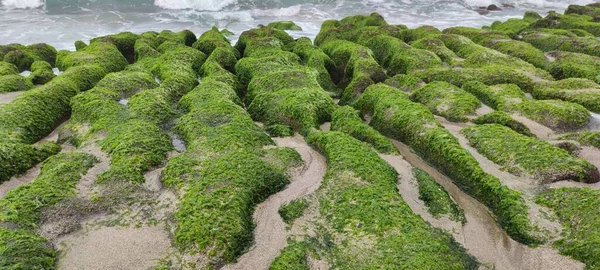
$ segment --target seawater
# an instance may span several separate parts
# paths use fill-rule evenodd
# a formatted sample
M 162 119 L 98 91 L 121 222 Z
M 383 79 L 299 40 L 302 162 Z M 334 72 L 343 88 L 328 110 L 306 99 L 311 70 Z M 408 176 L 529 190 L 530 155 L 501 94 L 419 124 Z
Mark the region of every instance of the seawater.
M 423 25 L 431 25 L 442 29 L 458 25 L 477 27 L 490 24 L 494 21 L 521 17 L 526 10 L 534 10 L 544 15 L 551 10 L 561 12 L 570 4 L 588 4 L 600 0 L 365 0 L 216 0 L 68 0 L 0 0 L 0 44 L 16 43 L 27 44 L 42 42 L 48 43 L 59 49 L 74 49 L 73 43 L 77 40 L 87 41 L 93 37 L 126 31 L 135 32 L 190 29 L 198 35 L 215 25 L 221 28 L 227 28 L 237 34 L 245 30 L 276 20 L 293 20 L 305 30 L 290 33 L 295 36 L 306 36 L 312 38 L 317 34 L 323 21 L 329 19 L 339 19 L 350 15 L 380 12 L 390 24 L 402 24 L 412 27 Z M 473 9 L 481 6 L 491 5 L 511 4 L 514 8 L 508 8 L 482 16 Z

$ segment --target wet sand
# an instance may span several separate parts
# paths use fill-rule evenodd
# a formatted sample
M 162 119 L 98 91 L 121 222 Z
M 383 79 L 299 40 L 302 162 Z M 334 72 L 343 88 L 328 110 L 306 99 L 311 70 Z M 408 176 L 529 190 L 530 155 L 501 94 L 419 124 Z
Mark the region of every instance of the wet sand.
M 16 92 L 0 93 L 0 104 L 5 104 L 9 103 L 16 98 L 24 93 L 24 91 L 18 91 Z
M 287 244 L 287 238 L 289 233 L 286 229 L 286 225 L 281 218 L 278 212 L 281 205 L 302 197 L 312 194 L 319 188 L 327 169 L 326 161 L 324 157 L 319 153 L 306 144 L 303 137 L 297 134 L 293 137 L 279 138 L 274 138 L 279 147 L 291 147 L 298 151 L 304 162 L 304 166 L 299 170 L 293 172 L 291 183 L 282 191 L 271 196 L 265 201 L 257 206 L 254 215 L 256 226 L 254 233 L 255 243 L 249 251 L 240 257 L 236 264 L 226 266 L 224 269 L 267 269 L 282 248 L 283 249 Z
M 69 237 L 59 244 L 61 246 L 57 268 L 64 270 L 77 270 L 81 269 L 94 270 L 106 270 L 137 269 L 144 270 L 155 266 L 169 248 L 171 246 L 168 234 L 162 227 L 153 226 L 153 227 L 130 228 L 118 227 L 106 227 L 78 233 Z
M 537 269 L 541 270 L 554 269 L 584 269 L 584 264 L 565 256 L 560 255 L 557 250 L 547 247 L 530 248 L 513 240 L 501 229 L 485 206 L 459 189 L 450 179 L 432 167 L 411 151 L 409 147 L 400 142 L 391 140 L 408 163 L 425 171 L 447 190 L 450 195 L 464 211 L 467 222 L 461 229 L 451 232 L 457 242 L 461 244 L 486 267 L 499 270 L 506 269 Z
M 516 114 L 512 114 L 511 117 L 517 121 L 521 122 L 523 124 L 538 138 L 544 140 L 551 140 L 556 138 L 556 132 L 555 132 L 550 128 L 543 125 L 530 119 Z

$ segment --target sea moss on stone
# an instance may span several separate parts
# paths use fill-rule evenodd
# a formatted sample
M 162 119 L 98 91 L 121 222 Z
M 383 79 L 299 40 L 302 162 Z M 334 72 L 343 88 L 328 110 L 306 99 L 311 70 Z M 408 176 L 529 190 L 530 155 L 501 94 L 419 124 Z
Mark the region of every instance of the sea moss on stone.
M 398 192 L 397 184 L 398 178 L 397 172 L 366 145 L 346 134 L 334 131 L 326 132 L 313 131 L 309 135 L 307 140 L 328 158 L 328 172 L 321 187 L 317 192 L 320 204 L 319 211 L 324 218 L 328 229 L 320 232 L 329 234 L 331 244 L 323 250 L 328 263 L 343 269 L 350 268 L 393 268 L 399 265 L 410 268 L 473 269 L 477 268 L 477 262 L 448 234 L 433 228 L 410 209 Z M 365 242 L 374 243 L 370 245 L 356 244 Z M 409 251 L 412 256 L 402 256 Z
M 481 107 L 481 102 L 473 95 L 447 82 L 432 82 L 418 89 L 411 94 L 411 99 L 415 101 L 423 104 L 429 108 L 434 114 L 444 117 L 451 121 L 455 121 L 462 122 L 467 120 L 467 116 L 474 114 L 477 108 Z
M 576 103 L 581 105 L 594 112 L 600 113 L 600 85 L 590 80 L 577 78 L 571 78 L 557 81 L 547 81 L 538 83 L 532 93 L 533 97 L 537 99 L 559 99 Z
M 30 79 L 32 83 L 38 85 L 47 83 L 55 77 L 56 77 L 52 69 L 52 67 L 48 62 L 42 61 L 35 61 L 31 66 L 31 72 L 32 72 L 28 78 Z
M 597 168 L 588 162 L 582 159 L 574 157 L 568 152 L 541 140 L 527 136 L 522 135 L 506 127 L 495 124 L 484 124 L 463 129 L 461 133 L 465 135 L 469 141 L 478 151 L 491 160 L 503 166 L 503 168 L 512 173 L 518 175 L 530 175 L 543 183 L 548 183 L 566 180 L 571 180 L 589 183 L 594 183 L 600 181 L 600 174 Z
M 600 57 L 592 56 L 584 54 L 578 53 L 554 51 L 548 54 L 557 59 L 549 65 L 548 69 L 552 76 L 557 79 L 574 78 L 584 78 L 600 83 Z
M 589 188 L 559 188 L 542 193 L 537 196 L 537 203 L 547 206 L 555 212 L 560 222 L 563 226 L 563 234 L 564 238 L 556 241 L 554 245 L 559 249 L 561 254 L 570 256 L 585 263 L 587 269 L 597 269 L 600 265 L 600 233 L 598 229 L 600 221 L 597 211 L 600 206 L 600 191 Z
M 28 90 L 33 87 L 31 80 L 27 78 L 20 75 L 6 75 L 4 76 L 0 76 L 0 93 L 13 92 L 20 91 L 24 91 Z
M 349 106 L 343 106 L 334 111 L 332 115 L 331 128 L 332 131 L 338 131 L 346 133 L 357 139 L 368 143 L 379 152 L 386 154 L 398 154 L 398 151 L 388 138 L 382 135 L 363 121 L 360 117 L 358 111 Z
M 394 88 L 379 83 L 368 88 L 354 105 L 364 113 L 372 113 L 373 117 L 370 125 L 384 134 L 407 144 L 421 154 L 426 159 L 452 178 L 460 187 L 486 205 L 495 213 L 496 218 L 501 226 L 514 239 L 524 243 L 540 243 L 540 237 L 535 235 L 528 217 L 528 208 L 518 191 L 512 190 L 502 184 L 499 179 L 484 172 L 470 153 L 465 149 L 461 147 L 457 139 L 439 125 L 428 108 L 421 104 L 410 101 L 408 95 Z
M 298 31 L 302 31 L 302 28 L 294 23 L 293 21 L 275 21 L 277 22 L 272 22 L 268 24 L 268 27 L 270 27 L 281 30 L 287 30 Z
M 13 64 L 6 62 L 0 61 L 0 76 L 11 75 L 15 75 L 19 74 L 19 71 L 17 67 Z
M 45 143 L 37 146 L 15 142 L 0 142 L 0 183 L 4 182 L 10 179 L 12 176 L 24 173 L 36 164 L 57 153 L 60 151 L 60 147 L 53 143 Z
M 457 222 L 466 223 L 466 219 L 464 215 L 463 210 L 450 196 L 447 191 L 430 176 L 424 171 L 417 168 L 413 169 L 413 174 L 418 184 L 419 194 L 419 199 L 423 200 L 429 211 L 434 217 L 439 218 L 443 215 L 447 215 L 452 220 Z
M 488 113 L 479 117 L 474 120 L 474 123 L 479 125 L 488 124 L 498 124 L 510 128 L 515 131 L 521 134 L 526 136 L 535 137 L 531 132 L 528 127 L 521 123 L 513 119 L 511 116 L 504 112 L 500 111 L 493 111 L 495 112 Z
M 112 42 L 100 41 L 91 44 L 84 48 L 76 52 L 64 51 L 66 50 L 59 51 L 57 56 L 56 65 L 61 71 L 64 71 L 71 67 L 86 65 L 97 65 L 103 68 L 106 73 L 119 71 L 124 69 L 128 63 L 126 59 Z

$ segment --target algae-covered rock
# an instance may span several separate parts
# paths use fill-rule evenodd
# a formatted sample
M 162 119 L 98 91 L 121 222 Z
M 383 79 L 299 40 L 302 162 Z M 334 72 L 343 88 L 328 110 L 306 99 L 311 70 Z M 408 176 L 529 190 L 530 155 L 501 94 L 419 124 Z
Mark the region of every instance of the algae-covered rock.
M 495 112 L 488 113 L 479 117 L 474 120 L 474 124 L 475 123 L 479 125 L 488 124 L 498 124 L 509 128 L 521 134 L 526 136 L 535 137 L 531 132 L 528 127 L 521 123 L 515 120 L 509 115 L 501 111 L 493 111 Z
M 575 103 L 558 100 L 528 100 L 521 103 L 515 104 L 514 111 L 553 129 L 561 131 L 566 131 L 578 129 L 584 127 L 590 120 L 590 112 L 584 107 Z
M 500 84 L 488 86 L 481 82 L 477 81 L 471 81 L 463 84 L 462 89 L 476 96 L 480 100 L 492 108 L 503 111 L 511 109 L 515 104 L 520 103 L 527 99 L 525 95 L 517 85 L 513 84 Z
M 11 142 L 0 142 L 0 183 L 5 182 L 15 175 L 21 174 L 25 172 L 36 164 L 57 153 L 60 151 L 60 146 L 53 143 L 45 143 L 38 146 L 27 144 Z
M 600 191 L 590 188 L 557 188 L 542 193 L 537 196 L 537 203 L 548 207 L 554 211 L 563 227 L 563 238 L 555 242 L 561 253 L 572 257 L 585 263 L 587 269 L 594 269 L 600 267 L 600 255 L 598 251 L 600 248 L 600 234 L 598 230 L 600 223 L 597 210 L 600 206 Z
M 380 153 L 389 154 L 398 154 L 398 151 L 388 138 L 382 135 L 363 121 L 360 117 L 357 110 L 348 106 L 342 106 L 333 112 L 331 123 L 331 131 L 337 131 L 344 132 L 357 139 L 365 142 L 369 144 Z
M 570 140 L 575 140 L 580 143 L 584 145 L 592 146 L 600 149 L 600 131 L 581 131 L 579 132 L 569 133 L 562 136 L 561 139 Z
M 31 80 L 27 78 L 20 75 L 6 75 L 4 76 L 0 76 L 0 93 L 10 92 L 23 91 L 29 90 L 29 89 L 33 87 Z
M 551 11 L 547 16 L 537 21 L 531 25 L 531 27 L 538 28 L 545 28 L 568 29 L 579 29 L 584 30 L 596 36 L 600 36 L 600 22 L 595 21 L 594 18 L 586 15 L 572 14 L 568 14 L 562 15 L 555 12 Z
M 386 81 L 383 83 L 388 85 L 399 89 L 405 92 L 412 92 L 420 88 L 426 84 L 419 78 L 415 76 L 411 75 L 401 74 L 399 74 L 395 76 L 386 80 Z
M 548 53 L 556 59 L 549 65 L 548 69 L 554 78 L 558 79 L 573 78 L 584 78 L 600 83 L 600 57 L 592 56 L 584 54 L 568 52 L 555 51 Z
M 18 67 L 19 71 L 25 71 L 30 69 L 31 65 L 35 60 L 32 55 L 25 51 L 21 50 L 12 50 L 14 51 L 10 51 L 4 55 L 4 61 L 10 63 L 11 63 Z
M 434 114 L 444 117 L 451 121 L 455 121 L 459 122 L 466 121 L 468 115 L 473 115 L 477 108 L 481 107 L 481 102 L 473 95 L 447 82 L 432 82 L 422 87 L 411 94 L 411 99 L 415 101 L 423 104 L 429 108 Z
M 414 48 L 427 50 L 432 52 L 436 54 L 442 61 L 451 65 L 455 64 L 459 57 L 451 50 L 446 47 L 443 42 L 438 38 L 425 38 L 416 40 L 409 44 Z
M 464 129 L 460 132 L 465 135 L 471 145 L 475 147 L 478 151 L 491 160 L 501 165 L 511 173 L 519 175 L 528 174 L 539 180 L 543 183 L 548 183 L 566 180 L 571 180 L 589 183 L 594 183 L 600 181 L 600 174 L 595 166 L 584 160 L 573 156 L 568 152 L 552 145 L 550 143 L 527 136 L 522 135 L 507 127 L 495 124 L 485 124 Z
M 103 68 L 106 73 L 123 70 L 127 66 L 128 62 L 115 45 L 111 42 L 97 41 L 80 50 L 75 52 L 64 51 L 59 51 L 57 57 L 56 66 L 62 71 L 64 71 L 71 67 L 86 65 L 97 65 Z
M 293 21 L 278 21 L 276 22 L 272 22 L 268 24 L 268 27 L 270 27 L 281 30 L 285 30 L 302 31 L 302 28 L 294 23 Z
M 99 42 L 99 41 L 104 42 L 109 42 L 113 43 L 122 54 L 128 61 L 129 63 L 133 63 L 135 59 L 134 56 L 134 47 L 136 42 L 139 37 L 139 35 L 129 32 L 122 32 L 122 33 L 110 35 L 102 37 L 95 38 L 90 41 L 90 43 Z M 75 47 L 77 48 L 78 43 Z M 79 50 L 84 48 L 80 48 Z
M 576 103 L 581 105 L 594 112 L 600 113 L 600 85 L 590 80 L 577 78 L 571 78 L 557 81 L 547 81 L 538 83 L 531 94 L 537 99 L 559 99 Z
M 38 85 L 47 83 L 55 77 L 56 77 L 52 69 L 52 67 L 48 62 L 44 61 L 37 61 L 32 64 L 31 69 L 32 73 L 30 74 L 29 78 L 33 83 Z
M 18 69 L 14 64 L 6 62 L 0 61 L 0 76 L 11 75 L 15 75 L 19 74 L 19 70 Z
M 83 49 L 88 46 L 86 43 L 80 40 L 77 40 L 74 44 L 77 52 L 78 51 L 79 51 Z

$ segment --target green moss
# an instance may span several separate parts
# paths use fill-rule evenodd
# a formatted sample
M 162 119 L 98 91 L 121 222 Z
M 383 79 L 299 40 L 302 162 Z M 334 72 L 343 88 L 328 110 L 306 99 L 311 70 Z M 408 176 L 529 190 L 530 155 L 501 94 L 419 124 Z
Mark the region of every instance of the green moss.
M 17 67 L 13 64 L 1 61 L 0 62 L 0 76 L 11 75 L 18 75 L 19 73 L 19 71 Z
M 590 114 L 585 107 L 571 102 L 567 102 L 559 100 L 528 100 L 515 105 L 515 111 L 531 119 L 556 130 L 565 131 L 577 129 L 581 128 L 589 122 Z
M 487 85 L 506 84 L 515 84 L 520 87 L 523 91 L 531 92 L 535 85 L 534 80 L 530 77 L 528 73 L 511 67 L 500 65 L 491 65 L 481 68 L 436 68 L 420 71 L 413 72 L 413 75 L 421 79 L 426 82 L 439 81 L 445 81 L 458 86 L 461 86 L 470 81 L 478 81 Z
M 600 16 L 600 6 L 599 8 L 596 3 L 596 5 L 591 4 L 589 5 L 584 6 L 576 5 L 569 5 L 567 9 L 564 13 L 567 14 L 574 14 L 587 15 L 593 17 Z
M 305 65 L 318 71 L 318 81 L 321 87 L 325 90 L 334 93 L 338 93 L 339 90 L 332 80 L 332 76 L 340 77 L 338 76 L 335 63 L 319 47 L 312 45 L 312 41 L 307 38 L 299 38 L 293 45 L 292 52 L 293 52 L 300 56 L 301 62 Z
M 467 116 L 474 114 L 477 108 L 481 107 L 481 102 L 473 95 L 453 85 L 446 82 L 432 82 L 420 88 L 411 94 L 411 99 L 412 99 L 425 105 L 435 114 L 446 118 L 451 121 L 455 121 L 462 122 L 467 120 Z
M 474 123 L 479 125 L 488 124 L 498 124 L 509 128 L 521 134 L 526 136 L 535 137 L 531 132 L 528 127 L 521 123 L 515 120 L 509 115 L 501 111 L 495 111 L 481 116 L 474 120 Z
M 527 100 L 525 95 L 517 85 L 513 84 L 502 84 L 487 86 L 483 83 L 478 81 L 471 81 L 463 84 L 462 89 L 474 95 L 484 103 L 492 108 L 503 111 L 507 111 L 514 107 L 516 104 Z
M 413 174 L 418 183 L 419 193 L 419 199 L 423 200 L 428 208 L 428 210 L 434 217 L 439 218 L 443 215 L 448 215 L 450 219 L 457 222 L 466 223 L 466 219 L 463 212 L 462 208 L 456 204 L 443 187 L 424 171 L 415 168 L 413 170 Z
M 58 52 L 56 63 L 56 65 L 60 70 L 64 71 L 71 67 L 86 65 L 97 65 L 103 68 L 105 72 L 114 72 L 122 70 L 126 67 L 128 63 L 126 59 L 112 42 L 105 42 L 99 41 L 93 43 L 82 49 L 76 52 L 62 51 Z
M 10 51 L 4 55 L 4 61 L 10 63 L 11 63 L 18 67 L 19 71 L 24 71 L 29 70 L 31 65 L 35 60 L 33 56 L 29 53 L 27 51 L 17 50 L 12 50 L 14 51 Z
M 159 86 L 152 75 L 144 72 L 123 71 L 123 72 L 108 73 L 102 80 L 100 80 L 96 85 L 97 88 L 106 88 L 116 92 L 120 93 L 120 97 L 127 97 L 133 94 L 144 90 L 151 89 L 155 88 Z
M 575 140 L 579 142 L 584 145 L 588 145 L 593 146 L 597 148 L 600 148 L 600 132 L 598 131 L 579 131 L 581 132 L 570 133 L 562 136 L 561 139 Z
M 544 28 L 567 29 L 579 29 L 584 30 L 596 36 L 600 36 L 600 22 L 594 21 L 592 17 L 584 15 L 574 14 L 570 14 L 560 15 L 555 12 L 551 11 L 547 16 L 537 21 L 531 25 L 531 27 L 538 28 Z
M 29 89 L 33 87 L 31 80 L 27 78 L 20 75 L 6 75 L 4 76 L 0 76 L 0 93 L 10 92 L 23 91 L 29 90 Z
M 600 56 L 599 47 L 600 49 L 600 42 L 592 35 L 582 30 L 573 29 L 569 30 L 557 29 L 530 29 L 522 33 L 522 40 L 527 42 L 539 49 L 547 52 L 556 50 L 574 52 L 584 53 L 589 55 Z
M 285 31 L 266 26 L 263 26 L 256 28 L 243 32 L 240 36 L 238 41 L 234 47 L 243 55 L 245 55 L 245 50 L 248 42 L 255 39 L 259 38 L 263 38 L 272 37 L 277 39 L 281 41 L 284 45 L 289 43 L 295 40 L 290 36 Z
M 548 68 L 553 77 L 557 79 L 574 78 L 586 78 L 600 84 L 600 57 L 591 56 L 579 53 L 563 52 L 556 51 L 549 53 L 557 59 L 551 63 Z
M 303 164 L 302 158 L 298 152 L 295 149 L 287 147 L 277 147 L 275 148 L 263 149 L 261 152 L 261 156 L 263 160 L 276 167 L 283 171 L 286 171 L 293 167 L 297 167 Z
M 292 224 L 295 220 L 303 215 L 304 210 L 308 207 L 308 203 L 306 200 L 302 199 L 297 199 L 285 204 L 282 204 L 278 211 L 280 216 L 287 224 Z
M 53 205 L 74 194 L 77 183 L 80 179 L 96 161 L 93 156 L 83 153 L 61 153 L 50 158 L 42 164 L 40 174 L 34 181 L 11 190 L 0 200 L 0 223 L 8 225 L 0 228 L 0 253 L 4 255 L 0 261 L 0 267 L 4 269 L 54 269 L 55 253 L 50 243 L 45 239 L 35 234 L 40 218 L 42 209 Z
M 364 113 L 372 113 L 373 117 L 370 125 L 384 134 L 407 144 L 420 153 L 423 157 L 449 176 L 461 188 L 489 207 L 500 224 L 512 238 L 524 243 L 540 243 L 540 238 L 532 233 L 533 228 L 528 217 L 528 208 L 519 192 L 512 190 L 501 184 L 500 180 L 483 172 L 478 163 L 468 151 L 461 147 L 459 141 L 436 122 L 432 113 L 423 105 L 410 101 L 407 95 L 394 88 L 380 84 L 368 88 L 354 105 Z
M 405 92 L 412 92 L 418 89 L 424 85 L 424 82 L 420 79 L 419 78 L 412 75 L 400 74 L 386 80 L 384 83 L 395 88 L 397 88 Z
M 30 74 L 29 78 L 33 84 L 38 84 L 36 85 L 44 84 L 48 82 L 53 79 L 56 75 L 54 73 L 52 69 L 52 67 L 48 62 L 42 61 L 36 61 L 32 64 L 31 69 L 32 73 Z
M 76 50 L 77 51 L 78 51 L 82 50 L 89 45 L 86 44 L 86 43 L 80 40 L 78 40 L 74 43 Z
M 597 210 L 600 206 L 600 191 L 588 188 L 559 188 L 537 195 L 537 202 L 550 208 L 556 213 L 563 227 L 564 238 L 555 242 L 555 246 L 559 248 L 561 254 L 570 256 L 585 263 L 587 269 L 597 269 L 600 265 L 600 257 L 598 253 L 600 249 L 600 234 L 598 230 L 598 226 L 600 222 Z
M 296 25 L 293 21 L 275 21 L 277 22 L 272 22 L 268 24 L 268 27 L 270 27 L 281 30 L 285 30 L 302 31 L 302 29 L 301 27 Z
M 425 25 L 412 29 L 408 29 L 404 30 L 402 34 L 402 38 L 405 42 L 409 43 L 420 39 L 439 36 L 442 32 L 438 29 L 432 26 Z
M 187 46 L 192 46 L 197 40 L 195 34 L 189 30 L 183 30 L 176 33 L 172 31 L 168 30 L 162 30 L 156 37 L 156 41 L 159 45 L 166 42 L 171 42 Z
M 512 37 L 517 37 L 521 32 L 529 27 L 535 20 L 521 19 L 517 19 L 513 18 L 507 20 L 503 22 L 499 21 L 494 22 L 491 26 L 491 30 L 502 32 Z M 532 14 L 538 14 L 534 12 Z M 527 12 L 525 15 L 527 16 Z
M 50 156 L 56 154 L 60 151 L 60 146 L 53 143 L 47 143 L 36 146 L 27 144 L 8 142 L 2 142 L 0 145 L 0 183 L 7 181 L 13 176 L 24 173 L 38 163 L 44 160 Z
M 129 121 L 122 125 L 116 126 L 110 130 L 107 137 L 100 142 L 101 149 L 111 155 L 111 168 L 107 171 L 100 175 L 98 181 L 103 182 L 113 180 L 122 180 L 140 183 L 144 182 L 143 173 L 153 166 L 160 165 L 165 158 L 168 151 L 172 150 L 173 146 L 169 137 L 160 127 L 148 122 L 137 120 L 139 121 Z
M 232 36 L 236 34 L 231 31 L 227 29 L 224 29 L 219 32 L 224 36 Z
M 319 192 L 320 212 L 325 219 L 334 239 L 330 240 L 330 245 L 324 252 L 328 262 L 340 269 L 394 268 L 399 265 L 409 268 L 475 269 L 477 264 L 451 236 L 433 228 L 420 217 L 411 211 L 398 192 L 397 186 L 398 176 L 395 170 L 366 145 L 344 133 L 336 132 L 312 132 L 308 137 L 308 142 L 324 153 L 328 160 L 328 171 Z M 372 244 L 361 245 L 367 241 Z
M 5 223 L 11 222 L 21 229 L 35 229 L 39 221 L 42 209 L 57 203 L 74 193 L 74 190 L 78 181 L 96 161 L 94 157 L 88 154 L 82 153 L 63 153 L 56 155 L 42 163 L 40 174 L 32 183 L 20 186 L 8 192 L 0 201 L 0 222 Z
M 301 66 L 295 66 L 297 67 L 283 68 L 280 70 L 267 73 L 263 75 L 253 77 L 248 86 L 246 97 L 248 102 L 252 102 L 257 95 L 264 93 L 269 93 L 276 92 L 283 89 L 302 88 L 321 88 L 317 81 L 317 75 L 314 69 L 308 68 Z
M 585 79 L 571 78 L 558 81 L 549 81 L 538 83 L 532 93 L 535 99 L 559 99 L 576 103 L 581 105 L 594 112 L 600 113 L 600 86 L 592 81 Z
M 0 268 L 7 269 L 55 269 L 55 262 L 56 252 L 53 250 L 50 242 L 44 238 L 37 235 L 31 232 L 23 230 L 12 230 L 4 227 L 0 227 L 0 254 L 2 254 L 2 258 L 0 261 Z
M 573 180 L 582 182 L 591 183 L 600 181 L 600 174 L 597 168 L 585 160 L 573 157 L 570 153 L 541 140 L 527 136 L 522 135 L 504 126 L 493 124 L 482 125 L 470 127 L 461 131 L 467 138 L 472 146 L 485 156 L 496 163 L 502 165 L 505 170 L 517 175 L 530 175 L 544 183 L 548 183 L 565 180 Z
M 134 56 L 134 47 L 136 42 L 139 37 L 139 35 L 129 32 L 122 32 L 122 33 L 110 35 L 102 37 L 95 38 L 90 41 L 90 43 L 99 42 L 109 42 L 114 44 L 121 53 L 128 61 L 129 63 L 133 63 L 135 59 Z
M 414 48 L 418 49 L 422 49 L 430 51 L 436 54 L 442 61 L 451 65 L 455 64 L 458 57 L 452 50 L 448 49 L 440 39 L 436 38 L 433 38 L 425 38 L 413 41 L 410 45 Z
M 55 64 L 56 59 L 57 55 L 57 51 L 53 46 L 43 43 L 38 43 L 36 44 L 32 44 L 27 46 L 27 51 L 33 55 L 34 60 L 39 61 L 45 61 L 49 63 L 50 65 L 54 66 Z
M 294 131 L 292 127 L 285 125 L 276 124 L 274 125 L 267 126 L 265 130 L 270 136 L 275 137 L 290 137 L 294 135 Z
M 354 25 L 358 27 L 373 26 L 383 26 L 387 25 L 387 23 L 383 17 L 379 14 L 377 13 L 372 13 L 368 15 L 358 15 L 350 16 L 346 17 L 341 20 L 340 21 L 341 24 L 350 24 Z
M 224 48 L 231 49 L 230 42 L 215 26 L 208 31 L 204 32 L 196 42 L 191 46 L 194 48 L 199 50 L 209 56 L 216 48 Z M 239 58 L 239 52 L 235 51 L 235 56 Z
M 296 241 L 288 241 L 288 245 L 280 251 L 280 253 L 274 260 L 269 267 L 270 270 L 286 270 L 290 269 L 299 270 L 310 270 L 310 266 L 308 262 L 308 248 L 304 242 Z
M 378 151 L 385 154 L 399 154 L 398 150 L 397 150 L 388 138 L 382 135 L 363 121 L 358 114 L 360 113 L 353 108 L 348 106 L 343 106 L 334 111 L 332 115 L 331 130 L 343 132 L 348 134 L 357 139 L 365 142 L 369 144 Z

